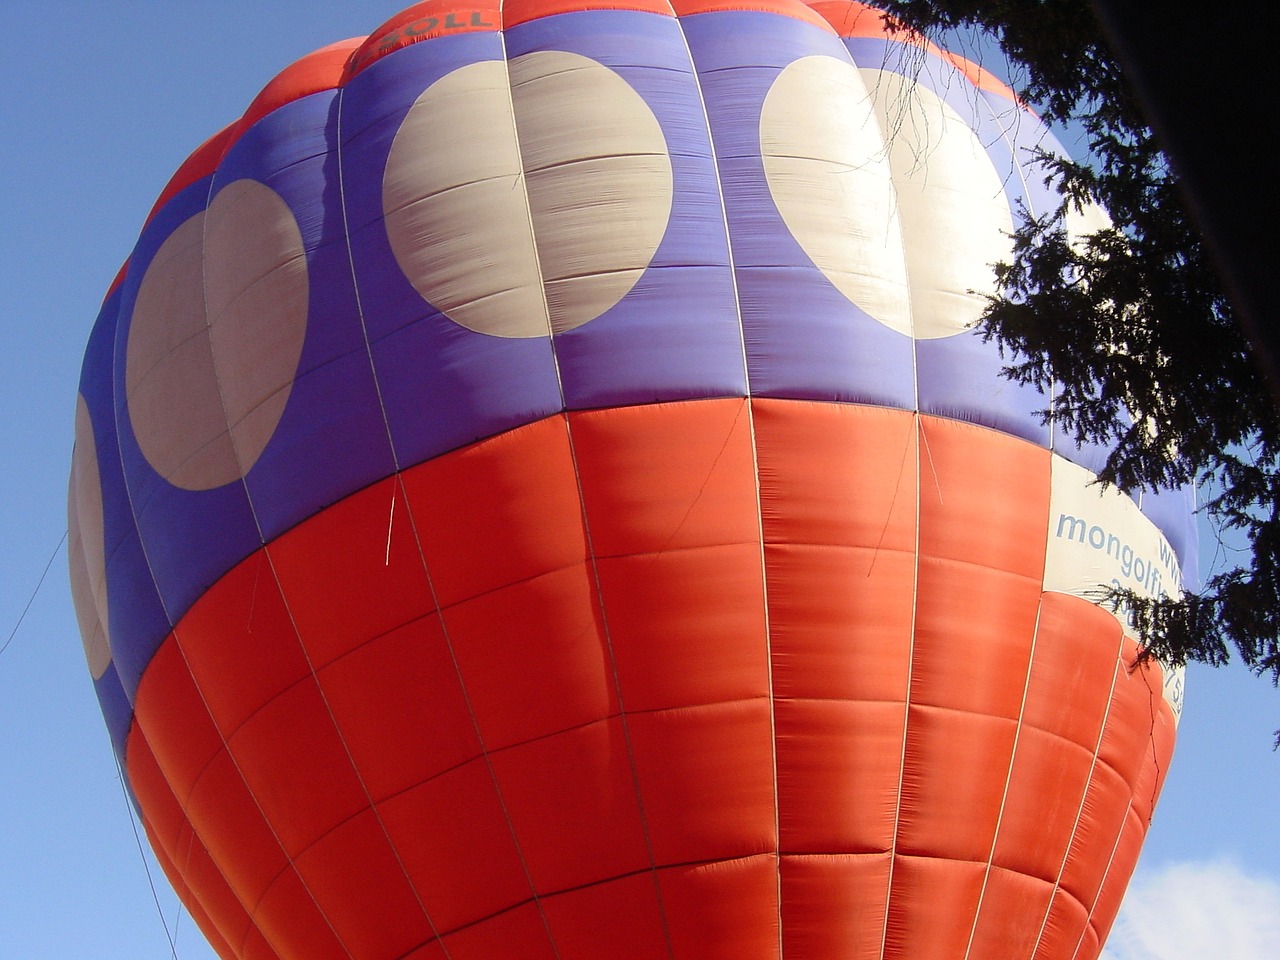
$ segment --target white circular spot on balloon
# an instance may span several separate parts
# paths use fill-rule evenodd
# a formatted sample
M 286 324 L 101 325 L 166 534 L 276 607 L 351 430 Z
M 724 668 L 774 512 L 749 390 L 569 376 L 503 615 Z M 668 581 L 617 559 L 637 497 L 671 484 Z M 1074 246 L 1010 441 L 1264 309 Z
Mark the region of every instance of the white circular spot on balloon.
M 154 469 L 177 487 L 193 490 L 211 489 L 242 478 L 255 464 L 279 424 L 293 384 L 305 334 L 309 294 L 307 269 L 300 231 L 288 206 L 272 189 L 254 180 L 238 180 L 219 191 L 206 211 L 187 220 L 165 240 L 145 272 L 133 311 L 126 351 L 126 387 L 130 420 L 142 452 Z
M 547 336 L 550 327 L 540 283 L 536 248 L 522 182 L 523 176 L 505 63 L 485 60 L 456 69 L 429 86 L 414 103 L 394 138 L 383 179 L 383 206 L 389 242 L 400 269 L 420 295 L 460 325 L 479 332 L 506 337 Z
M 617 73 L 588 58 L 564 52 L 534 52 L 507 63 L 487 61 L 461 67 L 432 84 L 413 104 L 393 142 L 384 176 L 383 202 L 389 241 L 400 268 L 420 295 L 457 323 L 475 331 L 503 337 L 536 337 L 580 327 L 609 309 L 631 290 L 651 261 L 667 227 L 673 190 L 670 160 L 659 124 L 644 100 Z
M 78 396 L 75 419 L 75 441 L 68 499 L 68 549 L 72 597 L 90 672 L 95 681 L 105 673 L 112 659 L 108 623 L 103 499 L 95 440 L 87 404 L 82 396 Z
M 973 131 L 951 107 L 922 85 L 889 71 L 859 71 L 852 64 L 823 55 L 800 58 L 782 71 L 768 93 L 762 111 L 760 133 L 766 178 L 778 212 L 806 254 L 840 292 L 874 319 L 899 332 L 919 338 L 942 338 L 972 326 L 981 317 L 986 294 L 996 291 L 992 264 L 1011 257 L 1012 214 L 999 174 Z
M 613 306 L 633 288 L 651 261 L 665 233 L 673 198 L 673 178 L 667 145 L 657 119 L 642 98 L 621 76 L 594 60 L 571 53 L 551 51 L 528 54 L 511 61 L 510 72 L 521 149 L 540 264 L 553 330 L 560 332 L 585 324 Z
M 224 408 L 241 475 L 252 468 L 276 431 L 290 395 L 305 339 L 309 305 L 308 267 L 300 229 L 287 203 L 274 191 L 258 181 L 241 178 L 218 192 L 207 211 L 205 238 L 205 291 L 211 346 Z

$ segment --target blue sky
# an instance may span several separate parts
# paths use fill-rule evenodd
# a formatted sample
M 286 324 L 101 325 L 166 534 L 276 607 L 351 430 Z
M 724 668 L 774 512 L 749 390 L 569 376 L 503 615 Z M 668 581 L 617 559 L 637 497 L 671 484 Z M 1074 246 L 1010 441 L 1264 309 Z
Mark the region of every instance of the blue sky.
M 269 3 L 136 0 L 106 6 L 86 0 L 6 0 L 3 17 L 6 54 L 0 64 L 6 96 L 0 106 L 0 406 L 0 538 L 0 645 L 8 638 L 65 529 L 65 494 L 80 355 L 98 306 L 160 188 L 193 146 L 236 116 L 279 68 L 324 43 L 368 32 L 402 6 L 401 0 L 368 0 L 360 4 L 274 0 Z M 177 932 L 176 956 L 185 960 L 213 958 L 150 860 L 140 853 L 81 651 L 67 586 L 65 549 L 58 550 L 46 580 L 0 663 L 0 956 L 32 960 L 78 958 L 109 960 L 172 956 L 165 928 Z M 1280 725 L 1280 693 L 1238 668 L 1190 670 L 1178 750 L 1139 870 L 1107 954 L 1112 960 L 1263 959 L 1280 943 L 1280 824 L 1272 813 L 1280 790 L 1280 757 L 1271 751 L 1272 730 Z M 1203 561 L 1212 564 L 1215 546 L 1209 543 Z

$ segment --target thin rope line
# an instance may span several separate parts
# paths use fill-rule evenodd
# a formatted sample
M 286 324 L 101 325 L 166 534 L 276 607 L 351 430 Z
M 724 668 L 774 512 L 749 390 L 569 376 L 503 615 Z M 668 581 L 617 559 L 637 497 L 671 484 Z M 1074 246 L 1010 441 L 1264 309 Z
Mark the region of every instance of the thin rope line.
M 0 656 L 8 649 L 22 624 L 46 578 L 49 571 L 58 553 L 67 539 L 69 530 L 64 530 L 48 560 L 38 580 L 36 585 L 8 636 L 0 648 Z
M 112 751 L 117 773 L 117 779 L 141 863 L 143 867 L 156 911 L 170 948 L 170 954 L 173 960 L 177 960 L 176 941 L 176 923 L 174 934 L 170 931 L 161 906 L 144 846 L 139 833 L 136 814 L 125 785 L 125 776 L 118 756 Z

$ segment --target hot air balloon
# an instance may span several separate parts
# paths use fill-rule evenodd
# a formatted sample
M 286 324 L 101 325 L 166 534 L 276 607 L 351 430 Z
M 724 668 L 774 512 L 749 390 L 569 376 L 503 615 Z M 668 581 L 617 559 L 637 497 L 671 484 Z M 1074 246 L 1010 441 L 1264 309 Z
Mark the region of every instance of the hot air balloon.
M 1107 449 L 1081 444 L 1039 416 L 1048 397 L 1000 377 L 1001 356 L 974 328 L 1017 211 L 1053 204 L 1033 149 L 1060 150 L 1050 133 L 985 70 L 883 25 L 879 12 L 846 0 L 475 0 L 428 0 L 364 37 L 322 49 L 285 69 L 235 122 L 192 154 L 158 200 L 92 331 L 80 385 L 70 497 L 74 596 L 96 690 L 135 804 L 161 866 L 222 958 L 462 960 L 862 960 L 1097 957 L 1132 870 L 1173 748 L 1181 675 L 1152 662 L 1137 670 L 1123 620 L 1095 601 L 1098 584 L 1174 593 L 1195 552 L 1188 491 L 1104 491 L 1092 482 Z

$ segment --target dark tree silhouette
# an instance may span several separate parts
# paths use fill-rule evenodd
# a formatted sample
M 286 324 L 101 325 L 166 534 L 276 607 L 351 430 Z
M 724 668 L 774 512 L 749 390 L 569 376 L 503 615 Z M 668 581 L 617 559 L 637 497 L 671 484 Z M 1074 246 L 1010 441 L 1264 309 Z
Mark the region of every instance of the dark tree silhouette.
M 1079 0 L 885 0 L 880 4 L 902 24 L 940 42 L 976 30 L 990 35 L 1008 58 L 1019 95 L 1050 123 L 1080 128 L 1090 153 L 1079 162 L 1048 161 L 1062 198 L 1060 208 L 1039 220 L 1024 218 L 1015 235 L 1014 260 L 997 268 L 1002 293 L 990 299 L 983 319 L 986 333 L 1004 347 L 1011 360 L 1005 374 L 1018 381 L 1057 385 L 1052 415 L 1081 438 L 1116 443 L 1100 479 L 1130 489 L 1198 480 L 1204 509 L 1223 537 L 1250 544 L 1240 560 L 1220 565 L 1199 591 L 1174 602 L 1114 592 L 1110 599 L 1129 603 L 1146 653 L 1177 664 L 1192 660 L 1220 666 L 1235 654 L 1256 673 L 1280 682 L 1280 422 L 1276 400 L 1195 221 L 1177 173 L 1090 4 Z M 1109 212 L 1113 226 L 1080 243 L 1068 243 L 1063 223 L 1068 208 L 1096 201 Z

